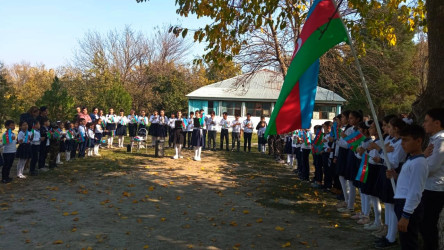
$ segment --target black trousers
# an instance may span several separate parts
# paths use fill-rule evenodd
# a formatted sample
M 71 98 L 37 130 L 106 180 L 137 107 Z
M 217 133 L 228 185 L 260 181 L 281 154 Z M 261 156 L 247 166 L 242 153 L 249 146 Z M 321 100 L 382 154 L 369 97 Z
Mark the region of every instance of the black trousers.
M 310 170 L 309 161 L 309 155 L 311 151 L 310 149 L 302 149 L 301 159 L 302 163 L 302 168 L 301 168 L 299 173 L 300 175 L 299 177 L 303 180 L 309 180 L 309 174 Z
M 211 143 L 213 143 L 212 149 L 214 150 L 216 147 L 216 139 L 217 131 L 210 131 L 209 129 L 208 134 L 208 148 L 211 148 Z
M 207 136 L 207 131 L 206 129 L 202 129 L 203 135 L 203 143 L 202 150 L 205 150 L 207 146 L 206 140 Z
M 187 140 L 187 132 L 186 131 L 182 131 L 182 134 L 184 139 L 183 144 L 183 148 L 187 147 L 186 146 Z
M 331 160 L 329 159 L 330 153 L 328 152 L 323 152 L 322 155 L 322 165 L 324 176 L 324 187 L 329 188 L 333 187 L 332 186 L 332 175 L 331 164 Z
M 39 157 L 40 145 L 31 145 L 31 156 L 30 169 L 30 173 L 36 173 L 36 166 L 38 162 Z
M 252 151 L 251 150 L 251 145 L 252 133 L 250 133 L 244 132 L 244 151 L 246 151 L 247 147 L 248 144 L 248 152 Z
M 46 160 L 49 150 L 49 146 L 46 146 L 46 141 L 42 141 L 40 145 L 39 157 L 38 164 L 38 169 L 45 168 Z
M 57 156 L 60 150 L 60 141 L 56 140 L 51 140 L 50 143 L 50 163 L 50 168 L 52 168 L 56 167 L 56 162 Z
M 3 153 L 3 161 L 2 176 L 2 180 L 6 180 L 9 179 L 10 171 L 12 167 L 16 154 L 17 153 Z
M 424 216 L 422 222 L 421 229 L 420 229 L 424 243 L 424 249 L 431 250 L 437 250 L 439 247 L 439 240 L 438 229 L 437 225 L 439 220 L 440 214 L 443 208 L 444 202 L 444 192 L 424 190 L 421 203 L 423 203 L 424 211 Z
M 421 202 L 417 207 L 412 215 L 409 220 L 409 223 L 407 228 L 407 232 L 399 232 L 399 238 L 401 246 L 401 249 L 405 249 L 412 250 L 419 249 L 418 235 L 419 233 L 420 227 L 424 212 L 423 205 Z M 406 200 L 404 199 L 395 199 L 394 204 L 394 208 L 398 221 L 400 220 L 402 216 L 403 210 Z
M 71 144 L 70 159 L 74 159 L 75 158 L 78 147 L 79 144 L 78 144 L 76 140 L 74 140 L 74 139 L 70 141 Z
M 191 148 L 192 147 L 191 143 L 192 131 L 187 131 L 187 137 L 188 147 Z
M 220 143 L 220 147 L 221 151 L 223 148 L 223 142 L 225 138 L 226 144 L 226 150 L 229 150 L 229 142 L 228 133 L 228 129 L 221 129 Z
M 314 180 L 321 183 L 322 182 L 324 173 L 323 172 L 323 162 L 322 155 L 320 154 L 313 154 L 314 161 L 315 167 L 315 173 Z
M 78 157 L 81 158 L 85 157 L 85 153 L 87 140 L 83 141 L 85 142 L 80 142 L 79 145 L 79 150 Z
M 174 136 L 174 132 L 173 132 L 174 130 L 170 127 L 168 125 L 168 143 L 169 147 L 171 147 L 173 143 Z
M 237 144 L 237 151 L 240 151 L 240 133 L 238 132 L 232 132 L 232 149 L 234 149 L 236 142 Z

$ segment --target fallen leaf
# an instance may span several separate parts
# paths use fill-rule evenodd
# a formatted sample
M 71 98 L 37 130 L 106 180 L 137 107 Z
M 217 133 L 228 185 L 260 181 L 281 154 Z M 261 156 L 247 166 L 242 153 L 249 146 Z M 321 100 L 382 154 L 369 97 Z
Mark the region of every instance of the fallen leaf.
M 65 212 L 64 211 L 63 216 L 68 216 L 69 214 L 69 212 Z
M 167 218 L 162 217 L 161 220 L 162 222 L 167 220 L 165 219 Z
M 255 221 L 258 223 L 262 223 L 264 221 L 262 220 L 264 219 L 260 218 Z
M 277 227 L 276 225 L 275 230 L 280 231 L 284 231 L 285 229 L 285 228 L 278 226 Z
M 308 242 L 303 241 L 299 241 L 300 244 L 304 245 L 308 245 Z
M 142 219 L 138 218 L 140 219 L 137 219 L 137 223 L 140 223 L 138 224 L 142 223 Z
M 138 203 L 138 200 L 133 200 L 132 204 L 133 203 Z
M 77 215 L 79 213 L 76 211 L 74 211 L 70 214 L 73 215 Z
M 235 221 L 231 221 L 233 222 L 230 222 L 230 226 L 237 226 L 238 225 Z
M 26 230 L 23 230 L 22 233 L 28 233 L 30 231 Z
M 54 244 L 63 244 L 63 241 L 61 240 L 57 240 L 52 243 Z
M 249 214 L 251 212 L 248 210 L 243 210 L 244 215 L 245 214 Z
M 73 221 L 78 221 L 80 219 L 78 218 L 74 218 Z
M 154 186 L 150 186 L 148 189 L 149 191 L 153 191 L 155 189 Z
M 73 232 L 76 232 L 77 230 L 77 228 L 75 227 L 74 228 L 73 227 L 71 231 Z
M 177 196 L 176 199 L 177 200 L 181 200 L 181 196 Z
M 286 248 L 291 246 L 291 243 L 289 242 L 287 242 L 282 245 L 281 246 L 282 248 Z
M 143 249 L 148 249 L 149 247 L 149 245 L 144 245 Z M 148 166 L 147 168 L 149 168 Z

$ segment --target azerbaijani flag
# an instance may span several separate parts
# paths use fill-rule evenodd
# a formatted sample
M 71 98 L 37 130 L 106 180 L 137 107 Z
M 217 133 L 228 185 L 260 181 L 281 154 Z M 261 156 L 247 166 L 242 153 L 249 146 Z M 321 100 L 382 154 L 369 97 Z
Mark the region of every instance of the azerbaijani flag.
M 340 138 L 341 134 L 342 131 L 340 127 L 339 127 L 337 122 L 334 122 L 330 133 L 330 136 L 334 138 L 335 139 L 336 139 Z
M 357 181 L 359 181 L 363 183 L 366 183 L 368 176 L 368 172 L 369 168 L 368 167 L 369 159 L 369 155 L 367 154 L 363 154 L 358 172 L 358 173 L 355 179 Z
M 356 150 L 366 138 L 363 134 L 358 131 L 356 131 L 354 132 L 348 136 L 343 139 L 348 143 L 348 147 L 353 151 L 357 151 Z
M 9 128 L 7 132 L 5 132 L 5 134 L 3 136 L 2 141 L 3 139 L 3 144 L 6 145 L 12 143 L 13 139 L 12 141 L 12 130 L 10 129 Z
M 273 111 L 269 125 L 265 133 L 266 136 L 273 134 L 281 134 L 302 128 L 306 129 L 310 128 L 316 93 L 319 69 L 319 58 L 332 47 L 341 42 L 348 41 L 347 36 L 347 32 L 332 0 L 315 0 L 308 13 L 304 26 L 298 39 L 291 63 L 284 81 L 280 94 Z

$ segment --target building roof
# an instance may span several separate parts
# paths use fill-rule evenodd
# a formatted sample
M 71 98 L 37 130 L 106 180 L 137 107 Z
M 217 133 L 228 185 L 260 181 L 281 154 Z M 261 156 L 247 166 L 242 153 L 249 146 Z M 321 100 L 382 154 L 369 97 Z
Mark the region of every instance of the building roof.
M 190 99 L 213 100 L 221 100 L 264 101 L 275 102 L 278 98 L 283 82 L 282 74 L 274 71 L 264 69 L 251 74 L 245 74 L 202 87 L 186 95 Z M 318 103 L 328 103 L 343 104 L 346 100 L 332 91 L 321 87 L 317 87 L 315 102 Z

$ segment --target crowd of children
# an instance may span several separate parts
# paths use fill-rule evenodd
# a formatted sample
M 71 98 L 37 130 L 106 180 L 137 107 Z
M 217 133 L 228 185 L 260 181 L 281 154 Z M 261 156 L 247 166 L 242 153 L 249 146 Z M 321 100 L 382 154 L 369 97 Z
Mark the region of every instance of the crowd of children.
M 438 249 L 438 235 L 437 222 L 444 203 L 444 109 L 432 109 L 426 114 L 424 126 L 414 125 L 411 119 L 391 115 L 384 117 L 381 123 L 377 124 L 358 111 L 344 111 L 333 120 L 314 127 L 313 133 L 308 129 L 302 129 L 283 135 L 264 136 L 267 125 L 264 116 L 256 126 L 259 152 L 265 153 L 268 143 L 268 150 L 277 160 L 287 164 L 302 181 L 310 181 L 310 165 L 309 154 L 313 155 L 314 173 L 311 186 L 336 193 L 341 201 L 336 205 L 339 213 L 353 213 L 351 217 L 376 236 L 375 248 L 385 248 L 396 244 L 397 233 L 403 249 L 418 249 L 418 232 L 422 233 L 426 249 Z M 141 110 L 138 116 L 133 109 L 127 117 L 122 109 L 117 116 L 111 108 L 106 116 L 103 111 L 94 108 L 94 113 L 88 115 L 86 108 L 79 109 L 75 121 L 51 123 L 44 115 L 34 122 L 25 119 L 20 121 L 18 135 L 14 133 L 16 123 L 10 120 L 5 122 L 6 131 L 2 136 L 3 155 L 0 159 L 2 166 L 2 183 L 11 182 L 10 172 L 14 159 L 18 157 L 17 178 L 26 178 L 24 171 L 25 165 L 29 163 L 30 175 L 36 175 L 41 171 L 47 171 L 46 160 L 50 152 L 49 168 L 53 168 L 62 163 L 61 159 L 64 152 L 66 161 L 87 156 L 100 156 L 99 151 L 100 147 L 113 148 L 114 137 L 118 136 L 118 148 L 124 147 L 124 137 L 130 134 L 130 147 L 142 137 L 142 141 L 149 135 L 153 144 L 167 140 L 169 146 L 175 149 L 174 159 L 183 158 L 181 153 L 183 148 L 194 149 L 194 161 L 200 161 L 202 149 L 216 150 L 216 135 L 220 126 L 220 150 L 229 150 L 229 131 L 231 130 L 231 151 L 240 151 L 240 139 L 243 133 L 244 141 L 244 151 L 251 152 L 251 140 L 254 127 L 249 113 L 243 122 L 237 114 L 234 120 L 229 121 L 226 112 L 221 119 L 217 119 L 213 111 L 207 117 L 202 109 L 189 113 L 189 117 L 184 117 L 180 111 L 168 118 L 163 109 L 147 117 L 145 111 Z M 426 133 L 432 137 L 426 151 L 422 150 Z M 356 204 L 356 190 L 360 195 L 360 204 Z M 385 204 L 384 217 L 382 214 L 381 203 Z M 378 127 L 382 128 L 382 139 L 378 131 Z M 354 214 L 356 206 L 360 206 L 359 212 Z M 372 210 L 374 218 L 370 218 Z
M 344 111 L 332 121 L 327 121 L 323 125 L 314 127 L 314 134 L 309 130 L 298 130 L 280 137 L 287 157 L 286 162 L 303 181 L 309 181 L 309 153 L 313 155 L 314 173 L 311 186 L 336 193 L 339 200 L 337 207 L 338 212 L 351 214 L 350 218 L 355 220 L 376 237 L 375 248 L 387 248 L 397 244 L 396 239 L 399 233 L 399 241 L 402 249 L 419 249 L 418 235 L 421 231 L 425 249 L 438 249 L 438 232 L 437 225 L 444 201 L 444 109 L 431 109 L 426 115 L 423 127 L 413 124 L 412 120 L 405 117 L 391 115 L 384 117 L 380 124 L 376 124 L 373 120 L 365 119 L 360 111 Z M 424 153 L 422 149 L 427 133 L 432 137 Z M 356 190 L 360 195 L 361 204 L 355 204 Z M 378 134 L 377 125 L 382 128 L 382 139 Z M 385 208 L 383 221 L 382 216 L 381 202 Z M 360 207 L 359 212 L 355 213 L 355 207 Z M 374 219 L 369 218 L 372 210 Z M 294 158 L 297 163 L 295 167 Z

